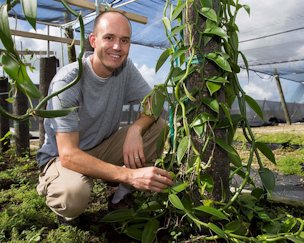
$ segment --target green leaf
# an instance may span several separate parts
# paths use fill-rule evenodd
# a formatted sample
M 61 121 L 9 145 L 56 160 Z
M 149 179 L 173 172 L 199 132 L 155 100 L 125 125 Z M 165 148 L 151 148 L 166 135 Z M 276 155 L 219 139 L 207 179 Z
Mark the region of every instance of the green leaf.
M 242 53 L 244 52 L 239 51 L 239 53 L 241 56 L 244 62 L 246 68 L 248 80 L 249 80 L 249 66 L 246 56 Z
M 222 28 L 218 27 L 213 27 L 211 28 L 206 28 L 203 32 L 203 34 L 210 35 L 210 34 L 212 35 L 216 35 L 222 38 L 222 39 L 227 40 L 228 38 L 227 33 Z
M 170 194 L 169 196 L 169 200 L 175 208 L 179 209 L 180 210 L 185 211 L 185 208 L 178 196 L 175 194 Z
M 142 235 L 141 242 L 147 243 L 151 243 L 154 242 L 156 235 L 156 233 L 159 227 L 159 221 L 155 219 L 152 219 L 148 221 L 144 228 Z
M 194 102 L 197 100 L 191 95 L 191 94 L 188 90 L 184 82 L 183 84 L 183 88 L 187 97 L 188 97 L 188 99 Z
M 5 99 L 5 101 L 12 104 L 13 103 L 15 99 L 12 97 Z
M 200 15 L 201 14 L 208 19 L 210 19 L 212 21 L 217 23 L 217 15 L 215 11 L 212 8 L 204 7 L 203 8 L 199 10 Z
M 229 35 L 230 37 L 230 41 L 231 45 L 236 52 L 238 49 L 239 42 L 237 33 L 238 32 L 234 31 Z
M 224 226 L 224 228 L 225 232 L 230 233 L 237 232 L 235 231 L 239 230 L 242 224 L 242 222 L 240 221 L 233 221 L 228 223 Z
M 201 136 L 203 134 L 204 130 L 204 126 L 202 125 L 197 125 L 199 126 L 194 126 L 193 128 L 195 132 L 198 136 Z
M 2 58 L 1 63 L 2 61 L 4 71 L 14 80 L 18 83 L 17 84 L 24 94 L 28 95 L 33 98 L 39 98 L 42 96 L 41 95 L 38 89 L 33 83 L 28 75 L 27 70 L 26 72 L 26 67 L 22 62 L 18 62 L 15 58 L 12 57 L 7 55 L 3 55 Z
M 221 89 L 221 85 L 217 83 L 212 83 L 214 82 L 207 81 L 206 84 L 207 87 L 211 96 L 216 92 L 220 90 Z
M 204 223 L 197 218 L 197 217 L 193 215 L 189 212 L 188 213 L 187 211 L 186 216 L 194 222 L 199 229 L 201 229 L 201 225 L 204 225 Z
M 191 129 L 192 127 L 198 136 L 199 136 L 203 133 L 204 129 L 204 124 L 207 122 L 211 122 L 211 121 L 215 122 L 219 120 L 212 115 L 212 114 L 205 112 L 204 112 L 195 117 L 193 121 L 190 125 Z
M 229 158 L 231 158 L 233 165 L 234 163 L 237 167 L 241 167 L 242 166 L 241 159 L 239 155 L 235 149 L 230 145 L 225 142 L 219 138 L 216 138 L 216 144 L 218 145 L 228 153 Z
M 216 119 L 212 114 L 205 112 L 203 112 L 196 116 L 192 123 L 191 123 L 190 127 L 192 127 L 204 124 L 204 123 L 212 121 L 216 122 L 217 121 L 217 117 Z
M 265 156 L 267 158 L 274 164 L 276 164 L 275 156 L 274 155 L 271 149 L 265 144 L 261 142 L 256 142 L 255 144 L 256 146 Z
M 185 190 L 189 184 L 188 182 L 183 182 L 181 183 L 180 183 L 171 187 L 170 190 L 172 192 L 175 194 L 179 193 L 180 192 Z
M 165 27 L 167 31 L 167 32 L 171 32 L 171 25 L 170 21 L 167 17 L 163 17 L 162 20 Z
M 201 4 L 202 6 L 211 8 L 213 4 L 213 0 L 201 0 Z
M 202 205 L 202 206 L 195 207 L 194 209 L 200 211 L 201 211 L 216 217 L 220 219 L 227 220 L 229 220 L 226 215 L 225 215 L 220 211 L 217 209 L 213 207 L 205 206 Z
M 250 6 L 246 4 L 242 5 L 242 6 L 248 14 L 249 16 L 250 14 Z
M 182 25 L 178 26 L 177 26 L 173 28 L 169 36 L 170 37 L 176 36 L 175 35 L 180 33 L 185 27 L 185 24 Z
M 139 228 L 132 225 L 130 226 L 126 226 L 126 227 L 123 232 L 125 234 L 132 238 L 137 240 L 140 241 L 142 237 L 142 229 L 139 229 Z
M 113 211 L 104 216 L 101 221 L 104 222 L 123 222 L 132 219 L 134 219 L 135 215 L 134 210 L 132 209 L 119 209 L 114 211 Z
M 214 77 L 207 78 L 205 79 L 214 83 L 219 83 L 223 84 L 228 83 L 230 82 L 225 78 L 220 76 L 212 76 Z
M 245 100 L 247 103 L 256 114 L 263 120 L 264 120 L 263 115 L 263 113 L 260 107 L 256 101 L 254 99 L 247 95 L 245 95 Z
M 169 49 L 164 50 L 162 54 L 160 56 L 158 60 L 156 65 L 155 72 L 159 72 L 158 71 L 163 65 L 171 54 L 172 53 L 172 49 L 171 48 L 167 48 Z
M 23 10 L 25 17 L 27 20 L 36 31 L 36 26 L 37 8 L 37 0 L 21 0 L 21 5 L 22 3 Z
M 267 191 L 267 192 L 271 194 L 275 186 L 275 177 L 272 171 L 271 171 L 267 168 L 260 168 L 259 170 L 259 174 L 263 185 Z
M 15 53 L 13 40 L 11 35 L 9 26 L 7 9 L 7 5 L 5 4 L 3 4 L 0 8 L 0 37 L 3 44 L 6 50 L 12 53 Z
M 161 114 L 162 113 L 164 104 L 166 97 L 163 93 L 161 87 L 157 88 L 156 88 L 152 95 L 152 113 L 155 117 L 159 117 Z
M 207 174 L 203 174 L 201 177 L 201 183 L 206 191 L 210 193 L 213 191 L 214 183 L 212 176 L 206 173 Z
M 230 110 L 227 105 L 228 104 L 226 104 L 222 102 L 221 101 L 220 105 L 222 109 L 223 110 L 226 117 L 224 117 L 228 120 L 231 127 L 232 128 L 234 128 L 233 123 L 230 112 Z
M 182 12 L 185 7 L 186 3 L 185 1 L 184 3 L 178 4 L 173 11 L 172 15 L 171 20 L 172 21 L 179 17 L 179 16 Z
M 208 227 L 219 236 L 222 238 L 227 238 L 227 237 L 224 231 L 214 224 L 212 223 L 208 223 Z
M 58 110 L 34 110 L 34 115 L 39 117 L 48 118 L 62 117 L 65 116 L 74 111 L 78 108 L 76 107 L 72 107 L 74 108 L 70 108 Z
M 230 72 L 232 71 L 230 65 L 228 61 L 220 55 L 215 53 L 209 53 L 207 56 L 207 58 L 213 61 L 221 68 L 226 71 Z
M 164 207 L 164 205 L 159 203 L 160 202 L 154 201 L 150 201 L 152 202 L 147 202 L 142 204 L 140 208 L 140 210 L 151 211 L 155 211 L 161 209 L 165 208 Z
M 174 52 L 171 58 L 171 61 L 174 61 L 178 58 L 185 54 L 188 49 L 187 47 L 183 47 L 179 49 L 174 51 Z
M 217 100 L 210 97 L 203 97 L 202 100 L 202 102 L 212 109 L 214 111 L 217 113 L 219 113 L 219 104 Z
M 260 200 L 260 199 L 265 193 L 265 191 L 261 188 L 254 188 L 251 193 L 252 196 L 254 197 L 258 200 Z
M 189 148 L 190 143 L 189 138 L 190 137 L 187 136 L 183 137 L 178 146 L 177 153 L 177 159 L 179 164 L 180 164 L 182 160 Z
M 241 221 L 233 221 L 228 223 L 224 226 L 225 233 L 233 233 L 239 235 L 247 235 L 248 231 L 248 226 L 247 228 L 245 223 Z
M 287 239 L 295 243 L 303 243 L 304 239 L 304 238 L 302 238 L 299 236 L 288 236 Z

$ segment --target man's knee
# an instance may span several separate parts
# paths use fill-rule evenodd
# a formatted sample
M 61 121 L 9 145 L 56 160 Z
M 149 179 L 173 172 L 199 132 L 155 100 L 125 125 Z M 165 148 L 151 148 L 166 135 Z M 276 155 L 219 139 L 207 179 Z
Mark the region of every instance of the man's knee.
M 53 186 L 57 188 L 52 188 L 52 185 L 50 185 L 49 192 L 46 197 L 46 204 L 57 214 L 63 217 L 72 219 L 77 217 L 84 212 L 88 205 L 90 199 L 91 191 L 91 185 L 89 180 L 76 180 L 74 181 L 68 181 L 62 185 L 58 188 L 58 184 Z
M 165 120 L 161 118 L 160 118 L 154 123 L 153 123 L 149 130 L 145 133 L 143 138 L 144 142 L 144 146 L 146 159 L 148 161 L 152 161 L 159 157 L 163 150 L 163 148 L 167 135 L 168 128 L 167 124 Z
M 164 130 L 166 130 L 168 127 L 167 123 L 164 119 L 160 117 L 160 118 L 152 125 L 156 127 L 154 129 L 160 133 Z

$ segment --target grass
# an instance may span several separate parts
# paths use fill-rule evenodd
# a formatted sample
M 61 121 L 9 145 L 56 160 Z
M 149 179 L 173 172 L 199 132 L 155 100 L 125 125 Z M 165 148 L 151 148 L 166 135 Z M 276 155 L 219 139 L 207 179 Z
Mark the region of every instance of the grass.
M 108 194 L 106 185 L 99 180 L 96 180 L 93 189 L 93 194 L 90 206 L 82 216 L 80 227 L 75 227 L 59 225 L 55 214 L 46 206 L 44 198 L 38 195 L 36 191 L 36 187 L 38 180 L 38 170 L 34 154 L 25 158 L 17 158 L 13 155 L 15 151 L 10 151 L 4 155 L 0 156 L 0 242 L 9 242 L 13 243 L 24 242 L 69 242 L 73 243 L 82 242 L 130 242 L 129 238 L 125 236 L 121 236 L 110 226 L 100 222 L 101 218 L 107 213 L 107 200 Z
M 260 142 L 276 144 L 291 145 L 304 145 L 304 126 L 302 125 L 278 125 L 280 126 L 275 126 L 257 127 L 251 128 L 256 140 Z M 241 129 L 237 129 L 234 139 L 238 141 L 246 142 L 245 138 Z
M 272 164 L 265 156 L 261 155 L 262 161 L 265 166 L 270 169 L 279 173 L 286 175 L 292 175 L 304 176 L 304 126 L 294 125 L 289 127 L 290 129 L 286 126 L 265 127 L 253 128 L 252 127 L 252 131 L 257 141 L 265 143 L 269 145 L 276 158 L 276 165 Z M 244 136 L 242 133 L 241 129 L 237 129 L 234 139 L 236 143 L 236 148 L 242 160 L 245 162 L 249 155 L 249 150 Z M 257 167 L 259 166 L 255 158 L 252 166 Z
M 75 227 L 58 225 L 57 217 L 45 204 L 44 198 L 39 196 L 36 191 L 36 187 L 38 180 L 38 170 L 35 158 L 35 151 L 32 151 L 32 155 L 24 158 L 15 158 L 13 149 L 4 155 L 0 155 L 0 242 L 9 242 L 13 243 L 24 242 L 72 242 L 109 242 L 114 243 L 135 242 L 130 238 L 119 234 L 109 225 L 101 222 L 101 218 L 107 213 L 107 201 L 108 193 L 107 186 L 100 180 L 95 180 L 92 199 L 90 206 L 81 217 L 81 226 Z M 277 165 L 273 164 L 261 155 L 263 161 L 266 166 L 280 173 L 287 174 L 296 174 L 300 176 L 304 176 L 303 170 L 304 152 L 304 148 L 299 148 L 295 149 L 293 145 L 304 145 L 304 136 L 294 131 L 294 136 L 288 136 L 279 132 L 275 134 L 264 132 L 260 129 L 252 129 L 259 141 L 274 143 L 284 144 L 288 141 L 288 145 L 277 146 L 273 151 L 276 157 Z M 238 130 L 235 139 L 238 142 L 236 147 L 242 159 L 245 161 L 249 154 L 248 148 Z M 255 161 L 254 166 L 258 166 Z

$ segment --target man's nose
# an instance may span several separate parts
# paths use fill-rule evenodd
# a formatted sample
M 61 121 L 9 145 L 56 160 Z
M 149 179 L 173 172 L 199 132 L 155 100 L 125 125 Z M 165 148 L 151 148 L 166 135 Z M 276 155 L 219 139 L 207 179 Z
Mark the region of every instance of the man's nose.
M 113 49 L 118 50 L 122 49 L 121 48 L 121 45 L 120 40 L 119 40 L 115 41 L 115 43 L 113 45 Z

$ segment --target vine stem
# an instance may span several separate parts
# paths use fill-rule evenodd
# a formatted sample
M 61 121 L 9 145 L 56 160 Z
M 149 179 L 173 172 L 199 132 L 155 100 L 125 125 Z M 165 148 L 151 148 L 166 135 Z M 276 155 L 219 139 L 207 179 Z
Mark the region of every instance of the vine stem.
M 80 27 L 80 37 L 81 35 L 80 42 L 80 52 L 77 59 L 79 68 L 79 71 L 77 77 L 70 83 L 65 86 L 61 89 L 56 92 L 53 93 L 41 100 L 37 106 L 36 105 L 36 109 L 40 109 L 47 101 L 54 97 L 73 86 L 74 85 L 79 81 L 82 75 L 83 69 L 83 65 L 82 60 L 84 53 L 84 38 L 85 40 L 84 33 L 84 25 L 82 16 L 75 11 L 67 4 L 65 0 L 61 0 L 62 3 L 67 10 L 75 16 L 79 18 L 78 19 Z
M 75 16 L 77 17 L 80 25 L 80 52 L 77 59 L 79 68 L 79 71 L 77 77 L 70 83 L 65 86 L 61 89 L 47 96 L 40 101 L 36 107 L 29 109 L 28 110 L 25 114 L 21 115 L 15 115 L 8 112 L 1 106 L 0 107 L 0 113 L 2 114 L 6 117 L 10 119 L 17 120 L 25 120 L 34 115 L 36 110 L 38 110 L 42 108 L 47 101 L 54 97 L 73 86 L 74 85 L 80 80 L 82 73 L 83 67 L 82 60 L 84 52 L 84 39 L 85 41 L 84 32 L 84 25 L 82 16 L 71 8 L 66 2 L 65 0 L 61 0 L 62 3 L 67 10 Z M 11 5 L 10 7 L 14 6 L 20 1 L 14 1 Z

